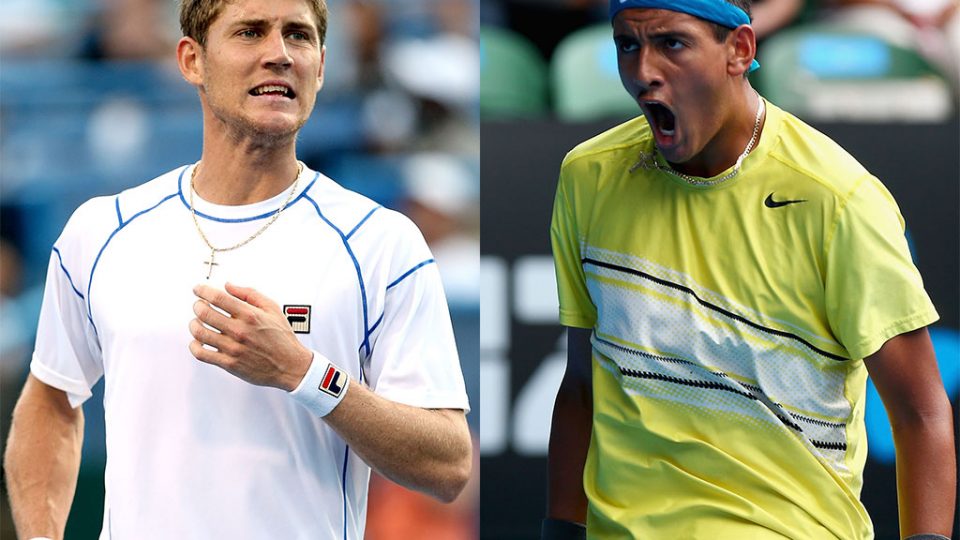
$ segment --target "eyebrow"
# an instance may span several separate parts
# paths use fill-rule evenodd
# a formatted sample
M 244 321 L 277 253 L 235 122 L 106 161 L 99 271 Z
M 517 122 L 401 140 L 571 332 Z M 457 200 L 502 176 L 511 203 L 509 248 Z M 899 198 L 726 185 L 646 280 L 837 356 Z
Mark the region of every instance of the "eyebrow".
M 668 30 L 656 30 L 651 33 L 644 36 L 646 39 L 652 41 L 670 38 L 691 41 L 693 38 L 693 34 L 685 30 L 673 29 Z M 618 32 L 613 37 L 614 40 L 637 40 L 638 38 L 637 34 L 630 32 Z
M 649 38 L 653 40 L 669 38 L 678 38 L 682 39 L 689 40 L 693 38 L 693 34 L 683 30 L 661 30 L 650 34 Z
M 234 22 L 231 26 L 231 28 L 245 27 L 262 28 L 270 25 L 269 21 L 265 19 L 245 19 Z M 316 35 L 317 31 L 313 25 L 299 21 L 283 22 L 283 28 L 301 31 L 306 31 Z
M 305 23 L 298 21 L 293 21 L 284 24 L 284 28 L 297 30 L 306 31 L 316 34 L 317 30 L 315 26 L 311 24 Z

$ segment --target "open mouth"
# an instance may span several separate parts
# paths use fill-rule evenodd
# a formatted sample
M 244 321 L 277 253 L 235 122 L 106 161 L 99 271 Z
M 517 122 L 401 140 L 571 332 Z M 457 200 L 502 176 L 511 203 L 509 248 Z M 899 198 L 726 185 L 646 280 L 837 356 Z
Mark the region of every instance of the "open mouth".
M 676 127 L 676 119 L 674 113 L 667 107 L 659 102 L 647 101 L 642 104 L 648 120 L 652 129 L 665 136 L 674 136 Z
M 288 86 L 275 84 L 268 84 L 256 87 L 250 90 L 249 94 L 253 96 L 272 96 L 285 97 L 293 100 L 296 96 L 295 92 Z

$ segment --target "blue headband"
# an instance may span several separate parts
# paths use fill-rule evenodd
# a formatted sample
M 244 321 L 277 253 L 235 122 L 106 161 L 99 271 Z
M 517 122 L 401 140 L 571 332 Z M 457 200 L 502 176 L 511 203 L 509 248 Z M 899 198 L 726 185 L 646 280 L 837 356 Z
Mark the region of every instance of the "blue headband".
M 609 14 L 611 21 L 622 9 L 637 8 L 644 8 L 661 9 L 684 13 L 733 29 L 741 25 L 750 25 L 750 18 L 744 10 L 724 0 L 610 0 L 609 9 Z M 754 59 L 749 70 L 751 72 L 759 68 L 759 63 Z

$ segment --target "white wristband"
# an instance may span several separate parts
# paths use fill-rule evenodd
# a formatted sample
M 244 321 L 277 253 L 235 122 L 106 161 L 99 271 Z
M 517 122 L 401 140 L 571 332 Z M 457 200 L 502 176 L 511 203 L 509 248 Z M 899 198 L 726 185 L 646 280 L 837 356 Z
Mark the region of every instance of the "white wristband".
M 300 384 L 289 395 L 313 413 L 320 417 L 326 416 L 343 400 L 350 382 L 348 375 L 324 356 L 314 351 L 312 363 Z
M 33 537 L 28 540 L 52 540 L 51 538 L 47 537 Z

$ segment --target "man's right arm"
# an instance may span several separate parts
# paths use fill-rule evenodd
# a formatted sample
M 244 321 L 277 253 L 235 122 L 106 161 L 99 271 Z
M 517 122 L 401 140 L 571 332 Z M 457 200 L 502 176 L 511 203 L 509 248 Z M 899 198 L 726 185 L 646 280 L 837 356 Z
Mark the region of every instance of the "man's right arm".
M 566 370 L 555 403 L 549 444 L 548 467 L 548 518 L 582 524 L 586 522 L 587 501 L 583 486 L 583 472 L 592 430 L 592 387 L 590 329 L 572 328 L 568 329 L 568 356 Z
M 38 380 L 31 374 L 28 378 L 14 411 L 4 461 L 4 465 L 13 516 L 18 536 L 25 539 L 37 537 L 62 538 L 76 486 L 80 460 L 84 420 L 81 408 L 72 409 L 65 393 Z

